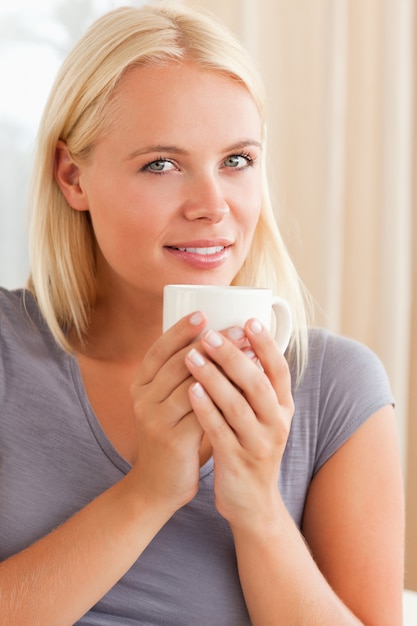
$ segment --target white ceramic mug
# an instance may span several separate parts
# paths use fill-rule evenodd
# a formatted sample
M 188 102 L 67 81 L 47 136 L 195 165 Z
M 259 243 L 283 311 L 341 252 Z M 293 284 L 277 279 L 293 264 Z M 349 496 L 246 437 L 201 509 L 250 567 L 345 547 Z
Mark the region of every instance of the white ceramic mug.
M 194 285 L 177 284 L 179 285 L 166 285 L 164 289 L 163 310 L 163 328 L 164 332 L 183 317 L 195 311 L 202 311 L 208 318 L 206 329 L 221 330 L 234 326 L 243 327 L 248 319 L 257 318 L 265 327 L 274 332 L 275 339 L 281 351 L 285 352 L 291 336 L 292 326 L 292 320 L 290 308 L 286 300 L 273 295 L 270 289 L 264 288 L 233 286 Z

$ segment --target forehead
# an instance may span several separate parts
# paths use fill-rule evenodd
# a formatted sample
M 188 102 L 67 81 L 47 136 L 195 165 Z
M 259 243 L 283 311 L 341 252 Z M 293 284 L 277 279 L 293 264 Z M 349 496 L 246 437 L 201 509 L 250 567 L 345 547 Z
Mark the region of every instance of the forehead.
M 190 63 L 174 63 L 166 66 L 147 65 L 130 68 L 121 79 L 114 92 L 111 104 L 117 125 L 134 124 L 142 125 L 144 131 L 157 128 L 161 131 L 175 132 L 175 128 L 189 131 L 204 127 L 213 133 L 217 128 L 223 132 L 252 134 L 258 140 L 261 136 L 261 118 L 255 102 L 247 88 L 235 79 L 223 73 L 200 68 Z

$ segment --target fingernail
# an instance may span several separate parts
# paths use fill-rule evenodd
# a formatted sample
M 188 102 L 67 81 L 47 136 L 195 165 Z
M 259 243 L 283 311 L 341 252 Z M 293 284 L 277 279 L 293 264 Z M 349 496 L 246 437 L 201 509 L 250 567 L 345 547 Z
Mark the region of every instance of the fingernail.
M 201 312 L 200 313 L 199 311 L 192 314 L 189 319 L 190 324 L 194 326 L 198 326 L 199 325 L 203 322 L 204 318 Z
M 194 395 L 199 398 L 203 398 L 205 396 L 205 392 L 201 384 L 197 382 L 191 386 L 191 390 Z
M 223 344 L 223 339 L 221 335 L 214 331 L 210 330 L 204 335 L 204 339 L 208 342 L 207 343 L 213 347 L 218 347 Z
M 255 334 L 259 334 L 262 332 L 263 328 L 262 324 L 257 320 L 252 320 L 250 324 L 250 328 L 253 333 Z
M 241 339 L 245 336 L 245 334 L 242 328 L 238 327 L 232 327 L 227 330 L 227 336 L 233 341 L 237 341 Z
M 192 349 L 187 355 L 193 364 L 199 367 L 201 367 L 205 365 L 205 360 L 201 354 L 195 349 Z

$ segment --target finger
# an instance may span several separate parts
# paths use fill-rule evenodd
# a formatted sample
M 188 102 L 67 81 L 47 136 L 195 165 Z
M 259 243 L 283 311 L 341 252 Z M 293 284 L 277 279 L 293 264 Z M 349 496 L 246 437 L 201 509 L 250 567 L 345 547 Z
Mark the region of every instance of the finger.
M 287 361 L 279 349 L 273 337 L 263 325 L 256 318 L 248 321 L 245 327 L 245 333 L 248 338 L 252 348 L 259 360 L 259 362 L 275 390 L 278 399 L 281 405 L 289 407 L 293 407 L 293 399 L 291 385 L 291 375 Z
M 203 313 L 196 311 L 182 319 L 169 329 L 154 343 L 146 354 L 135 382 L 138 385 L 146 384 L 152 380 L 170 358 L 192 342 L 204 329 L 206 322 L 206 318 Z
M 191 405 L 188 391 L 191 384 L 195 382 L 193 378 L 187 370 L 188 377 L 177 387 L 173 391 L 161 405 L 161 414 L 165 422 L 171 425 L 176 425 L 188 415 L 192 410 L 192 405 Z
M 240 389 L 259 420 L 265 423 L 271 423 L 277 419 L 277 410 L 279 403 L 277 391 L 266 373 L 228 341 L 223 339 L 220 334 L 209 331 L 202 337 L 202 346 L 212 360 L 220 366 L 230 380 Z M 211 382 L 196 377 L 203 384 L 213 400 L 217 403 L 216 390 L 212 388 Z M 281 417 L 288 417 L 281 413 Z M 292 410 L 288 411 L 292 414 Z
M 258 358 L 256 354 L 251 347 L 243 347 L 245 348 L 241 349 L 242 353 L 248 358 L 258 365 L 260 367 L 262 367 Z
M 232 343 L 242 349 L 248 342 L 243 328 L 237 326 L 233 326 L 222 331 L 222 334 L 228 338 Z
M 243 391 L 253 406 L 253 400 L 256 400 L 256 394 L 261 392 L 273 397 L 273 391 L 269 381 L 259 368 L 254 369 L 254 363 L 258 356 L 251 346 L 249 349 L 238 350 L 229 341 L 223 341 L 219 334 L 212 331 L 209 331 L 202 336 L 202 346 L 209 356 L 214 361 L 221 367 L 229 379 L 238 387 Z M 262 386 L 261 390 L 258 386 Z
M 219 431 L 224 432 L 222 422 L 226 422 L 243 447 L 249 448 L 254 441 L 253 430 L 257 423 L 257 419 L 252 408 L 242 391 L 236 387 L 235 383 L 229 379 L 221 369 L 196 349 L 192 349 L 186 356 L 185 362 L 198 383 L 202 386 L 208 396 L 199 406 L 204 412 L 205 420 L 212 419 L 211 426 L 215 433 Z M 241 361 L 251 365 L 252 369 L 259 370 L 250 360 L 235 347 L 231 346 L 238 354 Z M 203 419 L 194 402 L 193 407 L 198 419 Z M 207 410 L 211 401 L 211 411 Z M 200 390 L 199 386 L 191 389 Z M 205 421 L 204 428 L 208 427 Z
M 150 437 L 154 440 L 169 441 L 180 438 L 186 433 L 192 436 L 196 432 L 201 436 L 201 427 L 192 409 L 188 391 L 192 378 L 188 372 L 188 379 L 177 387 L 169 397 L 162 401 L 152 399 L 149 390 L 151 385 L 143 387 L 139 390 L 134 403 L 134 415 L 140 441 Z
M 226 447 L 230 452 L 232 446 L 236 446 L 236 437 L 228 422 L 227 422 L 205 390 L 201 383 L 195 382 L 189 388 L 189 392 L 190 402 L 193 408 L 194 413 L 214 449 L 219 449 L 219 444 Z
M 201 348 L 201 342 L 195 340 L 190 342 L 183 348 L 169 358 L 158 370 L 153 379 L 166 391 L 162 398 L 167 398 L 180 383 L 189 377 L 189 372 L 184 363 L 184 357 L 192 342 L 197 348 Z M 243 329 L 238 327 L 232 327 L 221 332 L 226 336 L 230 338 L 233 343 L 249 357 L 256 359 L 256 357 L 251 349 Z M 192 315 L 190 322 L 195 325 L 195 320 Z M 196 312 L 195 316 L 198 318 Z

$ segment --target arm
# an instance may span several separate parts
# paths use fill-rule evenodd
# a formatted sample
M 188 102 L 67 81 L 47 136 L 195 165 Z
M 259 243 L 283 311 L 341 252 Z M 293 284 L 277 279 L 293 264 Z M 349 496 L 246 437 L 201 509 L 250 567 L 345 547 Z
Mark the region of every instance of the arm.
M 0 563 L 0 601 L 2 621 L 6 624 L 30 624 L 34 626 L 70 626 L 84 614 L 112 587 L 134 562 L 171 515 L 167 506 L 157 506 L 139 492 L 133 470 L 128 476 L 104 493 L 58 528 L 25 550 Z
M 404 567 L 404 504 L 398 440 L 394 412 L 391 406 L 386 406 L 369 418 L 359 429 L 319 471 L 311 485 L 306 504 L 303 523 L 303 531 L 319 566 L 332 586 L 343 600 L 367 625 L 392 626 L 401 626 L 402 598 Z
M 288 604 L 285 619 L 292 624 L 304 624 L 308 615 L 308 624 L 333 625 L 365 624 L 369 626 L 400 626 L 402 622 L 403 555 L 404 529 L 402 491 L 395 427 L 392 407 L 385 407 L 372 416 L 321 469 L 313 481 L 307 499 L 302 530 L 312 554 L 308 550 L 298 530 L 284 510 L 277 514 L 280 524 L 265 533 L 265 527 L 244 532 L 235 531 L 242 583 L 246 589 L 247 599 L 251 598 L 254 611 L 254 624 L 281 624 L 282 599 Z M 255 617 L 260 610 L 259 622 Z
M 156 342 L 145 358 L 131 390 L 137 431 L 138 460 L 128 475 L 55 530 L 26 549 L 0 564 L 0 590 L 1 622 L 7 624 L 30 624 L 42 626 L 72 625 L 112 587 L 137 559 L 152 539 L 177 509 L 193 498 L 198 488 L 199 472 L 199 450 L 202 434 L 201 428 L 192 413 L 187 392 L 189 373 L 184 364 L 184 347 L 201 332 L 205 321 L 193 326 L 186 318 Z
M 366 425 L 325 464 L 313 481 L 307 503 L 303 529 L 313 551 L 313 557 L 303 537 L 292 521 L 276 488 L 280 463 L 289 431 L 293 411 L 288 370 L 284 358 L 278 354 L 268 333 L 254 334 L 247 328 L 248 338 L 264 369 L 264 373 L 226 341 L 214 349 L 203 340 L 204 348 L 214 362 L 219 364 L 235 384 L 228 386 L 226 380 L 210 361 L 198 369 L 187 360 L 190 370 L 206 391 L 191 389 L 193 407 L 212 444 L 215 461 L 216 505 L 229 522 L 234 536 L 240 577 L 251 618 L 255 626 L 287 624 L 353 625 L 362 623 L 400 625 L 400 612 L 402 573 L 402 512 L 398 457 L 387 415 L 392 411 L 386 408 Z M 352 479 L 360 494 L 360 501 L 368 503 L 365 508 L 355 505 L 356 492 L 351 493 L 342 510 L 343 496 L 335 497 L 335 488 L 350 492 Z M 330 526 L 325 524 L 332 512 L 335 519 L 345 519 L 350 530 L 347 536 L 335 522 L 329 543 Z M 391 520 L 381 535 L 377 527 L 383 512 L 386 520 L 385 502 L 388 496 Z M 370 462 L 374 472 L 379 472 L 379 489 L 375 490 L 374 480 L 368 481 L 370 469 L 364 466 Z M 347 570 L 341 554 L 351 551 L 351 567 Z M 366 447 L 377 431 L 381 439 L 376 446 Z M 355 577 L 361 581 L 354 595 L 351 591 Z M 371 543 L 367 543 L 367 534 L 376 533 Z M 391 594 L 385 595 L 387 585 L 394 585 Z M 381 572 L 382 565 L 395 573 Z M 384 483 L 390 472 L 395 477 Z M 369 584 L 372 593 L 363 592 Z M 381 482 L 386 490 L 382 499 Z M 244 391 L 241 395 L 235 385 Z

